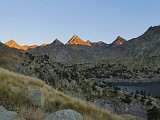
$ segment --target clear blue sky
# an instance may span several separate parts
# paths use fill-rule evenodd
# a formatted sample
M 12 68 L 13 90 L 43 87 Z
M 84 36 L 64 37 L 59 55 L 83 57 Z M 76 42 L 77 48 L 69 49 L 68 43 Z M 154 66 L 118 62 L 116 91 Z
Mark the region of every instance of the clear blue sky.
M 12 39 L 16 40 L 20 44 L 30 44 L 28 45 L 35 44 L 50 43 L 56 38 L 60 39 L 64 43 L 68 41 L 74 34 L 76 34 L 85 40 L 97 41 L 101 40 L 107 43 L 111 43 L 117 36 L 121 36 L 128 40 L 129 39 L 139 36 L 151 26 L 160 25 L 160 0 L 0 0 L 0 41 L 4 42 Z

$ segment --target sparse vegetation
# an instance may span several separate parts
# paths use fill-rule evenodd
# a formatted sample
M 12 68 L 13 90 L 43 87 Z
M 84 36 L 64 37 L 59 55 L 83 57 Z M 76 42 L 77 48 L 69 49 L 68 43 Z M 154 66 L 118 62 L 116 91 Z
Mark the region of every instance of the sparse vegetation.
M 111 113 L 107 111 L 100 109 L 95 106 L 83 101 L 79 100 L 79 99 L 68 96 L 54 89 L 46 84 L 42 81 L 38 79 L 10 72 L 1 68 L 0 69 L 0 104 L 7 108 L 7 109 L 18 112 L 19 116 L 23 116 L 27 120 L 40 120 L 46 116 L 48 114 L 55 111 L 67 108 L 73 109 L 79 112 L 83 115 L 84 119 L 85 120 L 116 120 L 131 119 L 131 117 L 124 117 L 116 115 L 114 115 Z M 32 106 L 26 96 L 30 91 L 32 89 L 37 89 L 43 92 L 45 95 L 46 100 L 44 109 L 42 110 L 39 108 Z
M 154 106 L 153 108 L 148 110 L 147 113 L 148 116 L 148 120 L 160 120 L 160 109 Z
M 124 99 L 122 99 L 122 102 L 129 104 L 131 103 L 131 99 L 129 95 L 126 95 Z

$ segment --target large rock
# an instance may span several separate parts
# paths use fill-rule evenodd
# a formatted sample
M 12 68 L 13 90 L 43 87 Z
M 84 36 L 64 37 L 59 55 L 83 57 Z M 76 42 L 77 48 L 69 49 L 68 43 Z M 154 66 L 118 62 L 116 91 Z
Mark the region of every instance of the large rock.
M 17 118 L 17 113 L 10 111 L 6 110 L 3 106 L 0 106 L 0 120 L 25 120 L 23 119 Z
M 70 109 L 65 109 L 67 110 L 56 111 L 58 112 L 53 113 L 44 119 L 45 120 L 83 120 L 83 117 L 80 115 L 82 114 L 80 114 L 75 111 Z
M 45 107 L 44 106 L 45 100 L 44 93 L 39 90 L 32 90 L 30 93 L 28 99 L 29 97 L 29 101 L 33 104 L 31 105 L 37 106 L 41 108 Z

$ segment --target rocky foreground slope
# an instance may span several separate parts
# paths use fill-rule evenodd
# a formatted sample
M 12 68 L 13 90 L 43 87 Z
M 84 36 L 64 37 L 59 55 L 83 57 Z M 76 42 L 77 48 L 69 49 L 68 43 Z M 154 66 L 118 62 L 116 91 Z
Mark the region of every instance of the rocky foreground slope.
M 103 120 L 133 120 L 134 118 L 130 116 L 124 115 L 126 116 L 120 116 L 116 115 L 104 110 L 100 109 L 95 106 L 91 104 L 72 97 L 66 95 L 60 92 L 49 86 L 40 80 L 38 79 L 29 77 L 11 72 L 8 71 L 1 68 L 0 69 L 0 102 L 0 119 L 5 120 L 25 120 L 23 119 L 30 120 L 61 120 L 65 118 L 65 120 Z M 69 110 L 69 109 L 73 109 L 74 110 Z M 58 111 L 58 110 L 62 110 L 63 111 Z M 11 111 L 15 111 L 16 112 L 11 112 Z M 4 109 L 7 108 L 8 110 Z M 78 111 L 79 113 L 75 112 Z M 57 111 L 59 112 L 54 112 Z

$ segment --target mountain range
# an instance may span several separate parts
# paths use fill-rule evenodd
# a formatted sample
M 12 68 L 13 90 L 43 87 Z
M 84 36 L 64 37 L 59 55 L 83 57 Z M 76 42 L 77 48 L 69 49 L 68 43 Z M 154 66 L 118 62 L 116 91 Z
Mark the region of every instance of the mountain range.
M 107 47 L 107 44 L 101 41 L 95 42 L 90 42 L 89 40 L 85 41 L 82 40 L 79 36 L 75 35 L 64 45 L 75 45 L 84 46 L 88 46 L 92 47 L 90 46 L 95 46 L 99 47 L 104 46 L 106 45 Z M 43 46 L 43 47 L 48 45 L 50 44 L 44 44 L 37 46 L 39 45 L 30 45 L 32 46 L 26 45 L 22 45 L 24 46 L 19 45 L 16 41 L 12 40 L 10 40 L 4 43 L 4 44 L 12 48 L 14 48 L 26 51 L 30 49 L 34 49 L 38 47 Z M 113 41 L 112 45 L 114 46 L 123 45 L 126 41 L 125 39 L 119 36 L 118 36 L 115 41 Z M 54 43 L 58 40 L 59 42 L 59 44 L 64 44 L 61 42 L 57 39 L 54 39 L 56 40 L 52 42 Z
M 133 83 L 138 81 L 143 82 L 155 80 L 159 81 L 160 79 L 160 38 L 160 26 L 155 26 L 149 28 L 146 32 L 138 37 L 133 39 L 127 40 L 119 36 L 111 44 L 107 44 L 101 41 L 97 42 L 83 41 L 79 36 L 75 35 L 64 45 L 60 40 L 56 39 L 50 44 L 37 46 L 38 45 L 30 46 L 26 47 L 28 48 L 23 49 L 24 46 L 19 46 L 16 42 L 12 40 L 4 44 L 0 42 L 0 67 L 7 69 L 14 72 L 24 74 L 30 76 L 39 78 L 52 86 L 68 95 L 80 98 L 93 103 L 101 107 L 105 105 L 102 103 L 109 104 L 105 107 L 119 113 L 129 114 L 140 117 L 146 118 L 147 114 L 146 113 L 154 104 L 159 108 L 159 99 L 149 97 L 145 98 L 144 96 L 125 93 L 124 91 L 119 91 L 108 83 L 112 82 L 116 82 L 122 80 L 122 82 Z M 151 106 L 147 106 L 150 99 L 152 104 Z

